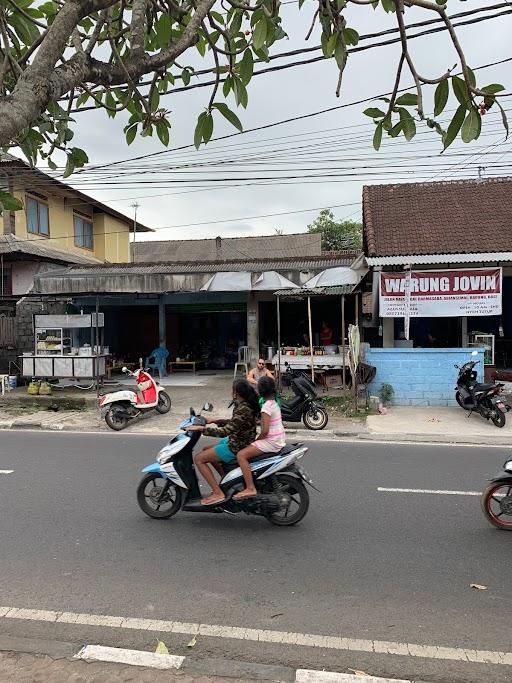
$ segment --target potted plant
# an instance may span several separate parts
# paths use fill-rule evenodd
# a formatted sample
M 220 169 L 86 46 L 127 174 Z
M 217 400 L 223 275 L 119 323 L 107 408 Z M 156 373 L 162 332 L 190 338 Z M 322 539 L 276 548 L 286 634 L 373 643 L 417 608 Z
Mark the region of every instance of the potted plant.
M 387 411 L 386 408 L 392 401 L 394 394 L 394 390 L 391 384 L 387 383 L 382 383 L 379 391 L 379 395 L 381 402 L 379 405 L 379 412 L 384 415 Z

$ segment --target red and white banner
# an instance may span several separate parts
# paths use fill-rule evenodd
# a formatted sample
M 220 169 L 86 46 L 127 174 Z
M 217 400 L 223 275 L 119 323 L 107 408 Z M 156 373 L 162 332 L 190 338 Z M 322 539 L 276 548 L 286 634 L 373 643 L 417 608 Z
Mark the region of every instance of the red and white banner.
M 502 315 L 502 268 L 479 268 L 478 269 L 432 270 L 404 272 L 380 272 L 380 316 L 396 318 L 423 317 L 481 316 Z

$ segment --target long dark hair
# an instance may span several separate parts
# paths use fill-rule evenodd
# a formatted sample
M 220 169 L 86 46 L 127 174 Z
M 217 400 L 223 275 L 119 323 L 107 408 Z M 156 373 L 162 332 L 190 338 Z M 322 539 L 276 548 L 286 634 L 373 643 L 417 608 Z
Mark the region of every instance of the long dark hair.
M 242 399 L 246 401 L 254 412 L 255 416 L 260 416 L 260 407 L 257 393 L 247 380 L 243 379 L 238 379 L 233 382 L 232 388 Z
M 274 379 L 267 376 L 263 376 L 258 382 L 258 392 L 260 396 L 266 400 L 276 399 L 276 387 Z

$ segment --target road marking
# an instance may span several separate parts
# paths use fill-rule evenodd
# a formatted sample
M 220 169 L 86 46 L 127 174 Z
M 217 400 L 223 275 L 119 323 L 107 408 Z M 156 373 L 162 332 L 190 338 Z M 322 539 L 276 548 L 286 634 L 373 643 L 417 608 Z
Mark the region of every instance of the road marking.
M 296 673 L 295 683 L 413 683 L 409 680 L 384 678 L 360 674 L 348 674 L 336 672 L 332 672 L 313 670 L 306 670 L 298 669 Z
M 427 494 L 448 495 L 473 496 L 481 496 L 483 492 L 469 491 L 438 490 L 421 489 L 403 488 L 392 488 L 378 487 L 376 491 L 382 492 L 405 493 L 416 493 Z
M 15 471 L 13 470 L 0 470 L 0 474 L 11 474 Z
M 113 662 L 135 666 L 156 668 L 157 669 L 179 669 L 184 661 L 185 657 L 176 655 L 164 654 L 159 654 L 143 651 L 109 647 L 94 645 L 88 645 L 83 647 L 75 657 L 76 658 L 88 661 L 94 661 Z
M 438 660 L 448 660 L 512 666 L 512 652 L 478 650 L 365 639 L 357 639 L 338 636 L 267 630 L 208 624 L 103 615 L 8 607 L 0 607 L 0 618 L 109 627 L 114 628 L 163 632 L 259 642 L 298 645 L 344 651 L 351 651 L 406 656 Z

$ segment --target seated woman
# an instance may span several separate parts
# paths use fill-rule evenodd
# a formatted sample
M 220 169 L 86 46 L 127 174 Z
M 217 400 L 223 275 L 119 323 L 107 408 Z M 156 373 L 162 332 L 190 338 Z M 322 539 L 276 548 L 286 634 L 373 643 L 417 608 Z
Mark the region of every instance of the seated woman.
M 262 453 L 275 453 L 279 451 L 286 445 L 285 438 L 285 432 L 282 420 L 280 407 L 276 399 L 276 388 L 274 380 L 268 377 L 262 377 L 258 383 L 258 393 L 264 400 L 261 410 L 261 429 L 258 438 L 248 446 L 237 453 L 237 460 L 243 474 L 246 488 L 234 496 L 233 500 L 240 500 L 257 495 L 249 460 Z
M 186 431 L 202 431 L 205 436 L 222 437 L 216 445 L 204 448 L 195 458 L 195 463 L 200 473 L 212 489 L 212 493 L 200 502 L 204 505 L 215 505 L 223 502 L 225 497 L 209 465 L 211 465 L 222 475 L 222 463 L 236 462 L 236 453 L 252 443 L 256 436 L 256 420 L 260 412 L 259 402 L 256 393 L 246 380 L 240 379 L 234 382 L 232 388 L 232 396 L 234 403 L 233 413 L 230 420 L 207 418 L 207 426 L 190 426 Z M 217 423 L 217 427 L 209 427 L 208 424 Z

